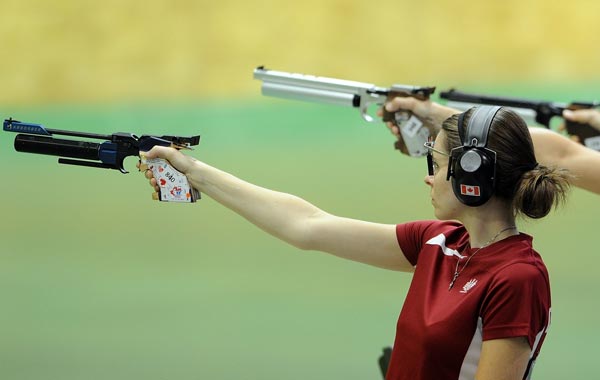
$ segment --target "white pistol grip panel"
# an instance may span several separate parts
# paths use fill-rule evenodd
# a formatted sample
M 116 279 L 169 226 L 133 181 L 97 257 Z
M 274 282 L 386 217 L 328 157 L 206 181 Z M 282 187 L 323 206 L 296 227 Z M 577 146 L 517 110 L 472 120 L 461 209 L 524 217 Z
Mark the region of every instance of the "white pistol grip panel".
M 160 158 L 147 159 L 142 153 L 140 156 L 140 170 L 152 170 L 153 175 L 156 180 L 159 187 L 158 200 L 168 202 L 176 202 L 191 203 L 200 198 L 200 193 L 191 186 L 186 176 L 171 166 L 169 162 L 164 159 Z

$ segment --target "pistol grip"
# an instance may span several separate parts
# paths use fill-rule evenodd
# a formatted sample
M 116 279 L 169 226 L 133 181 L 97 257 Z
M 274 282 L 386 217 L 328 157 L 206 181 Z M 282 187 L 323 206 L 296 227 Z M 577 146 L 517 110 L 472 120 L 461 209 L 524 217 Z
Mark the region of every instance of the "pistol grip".
M 423 144 L 432 136 L 435 136 L 436 132 L 432 126 L 426 125 L 410 111 L 406 110 L 401 110 L 394 112 L 388 112 L 383 106 L 383 122 L 390 122 L 398 128 L 400 135 L 394 144 L 394 148 L 401 151 L 401 153 L 414 157 L 421 157 L 426 155 L 427 151 Z M 423 101 L 429 100 L 429 95 L 436 88 L 432 88 L 425 92 L 417 92 L 415 93 L 403 91 L 390 91 L 387 97 L 388 101 L 396 97 L 411 97 Z
M 410 117 L 411 113 L 410 111 L 405 111 L 401 110 L 396 112 L 390 112 L 385 109 L 385 107 L 382 108 L 383 112 L 383 115 L 382 120 L 385 122 L 390 122 L 396 126 L 400 126 L 399 125 L 402 121 L 406 121 Z
M 426 155 L 427 153 L 424 143 L 428 141 L 429 137 L 433 135 L 433 131 L 428 127 L 410 111 L 403 110 L 395 112 L 387 112 L 384 107 L 383 112 L 383 121 L 389 122 L 398 127 L 400 135 L 394 144 L 394 148 L 411 157 L 420 157 Z
M 174 202 L 193 203 L 200 198 L 200 193 L 192 187 L 185 175 L 177 170 L 166 160 L 159 158 L 147 159 L 141 152 L 140 157 L 140 171 L 151 170 L 159 188 L 159 192 L 154 194 L 152 199 L 168 202 Z
M 567 133 L 572 136 L 576 136 L 580 143 L 591 149 L 600 151 L 600 131 L 588 124 L 579 123 L 571 121 L 565 120 L 565 125 Z

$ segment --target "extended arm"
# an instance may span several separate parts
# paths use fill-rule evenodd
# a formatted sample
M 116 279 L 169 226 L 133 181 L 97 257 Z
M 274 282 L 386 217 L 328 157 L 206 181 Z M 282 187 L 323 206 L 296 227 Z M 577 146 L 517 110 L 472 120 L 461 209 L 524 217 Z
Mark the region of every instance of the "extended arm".
M 319 250 L 347 259 L 387 269 L 409 271 L 414 270 L 400 250 L 396 237 L 394 225 L 377 224 L 335 216 L 325 212 L 296 196 L 259 187 L 183 154 L 174 149 L 161 147 L 156 147 L 145 154 L 149 158 L 158 157 L 167 159 L 172 165 L 187 176 L 192 186 L 243 217 L 270 234 L 292 245 L 305 250 Z M 152 177 L 151 172 L 146 172 L 151 184 L 156 187 L 156 182 Z

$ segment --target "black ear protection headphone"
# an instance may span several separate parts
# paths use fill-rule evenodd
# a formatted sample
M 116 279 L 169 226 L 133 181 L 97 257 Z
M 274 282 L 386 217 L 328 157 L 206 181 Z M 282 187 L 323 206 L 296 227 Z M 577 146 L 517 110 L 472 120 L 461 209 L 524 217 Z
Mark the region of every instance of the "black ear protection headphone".
M 502 107 L 496 106 L 481 106 L 474 108 L 466 128 L 464 122 L 465 113 L 460 114 L 458 120 L 458 130 L 462 146 L 452 149 L 447 174 L 447 180 L 452 179 L 452 186 L 455 196 L 464 204 L 468 206 L 481 206 L 489 200 L 495 191 L 496 173 L 496 152 L 487 148 L 487 140 L 491 124 L 495 116 Z

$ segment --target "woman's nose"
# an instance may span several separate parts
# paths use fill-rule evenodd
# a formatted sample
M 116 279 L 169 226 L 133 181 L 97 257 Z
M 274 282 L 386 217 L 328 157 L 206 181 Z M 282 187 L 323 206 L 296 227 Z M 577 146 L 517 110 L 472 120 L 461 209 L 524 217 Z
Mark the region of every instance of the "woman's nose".
M 427 174 L 424 178 L 424 180 L 425 184 L 429 186 L 433 186 L 433 184 L 434 176 L 428 175 Z

